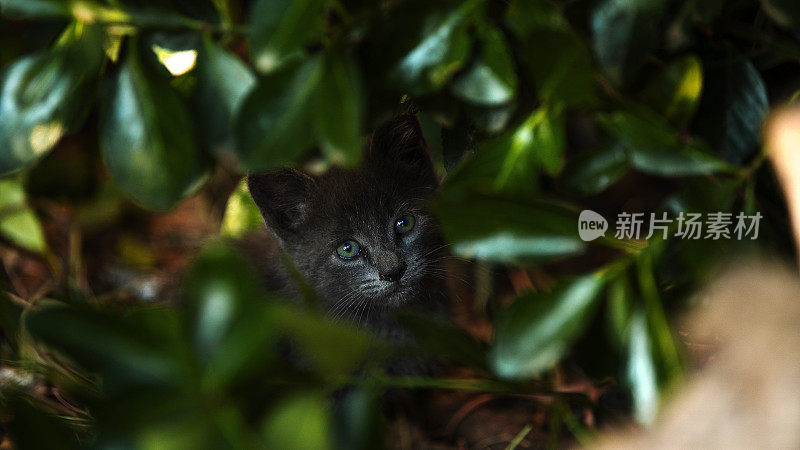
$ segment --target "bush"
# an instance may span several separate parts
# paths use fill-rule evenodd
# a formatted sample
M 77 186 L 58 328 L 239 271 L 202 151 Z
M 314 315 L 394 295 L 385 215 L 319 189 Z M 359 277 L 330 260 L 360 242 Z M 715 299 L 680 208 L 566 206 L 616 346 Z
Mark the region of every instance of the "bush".
M 790 247 L 783 205 L 761 149 L 760 126 L 772 102 L 794 99 L 800 59 L 800 11 L 793 1 L 556 0 L 471 1 L 235 0 L 149 2 L 145 0 L 0 0 L 0 63 L 3 67 L 0 115 L 0 237 L 48 262 L 55 273 L 65 276 L 30 199 L 49 198 L 83 206 L 78 226 L 90 226 L 121 209 L 118 191 L 141 208 L 164 212 L 198 191 L 218 193 L 220 172 L 235 180 L 244 173 L 290 164 L 320 167 L 358 164 L 363 134 L 384 118 L 403 111 L 417 111 L 445 182 L 432 206 L 454 254 L 498 272 L 543 273 L 555 281 L 520 290 L 507 307 L 495 297 L 481 310 L 493 319 L 494 339 L 484 343 L 452 324 L 411 314 L 404 318 L 425 351 L 463 363 L 473 376 L 467 379 L 391 378 L 379 373 L 379 361 L 400 350 L 322 317 L 314 309 L 269 302 L 236 253 L 221 243 L 207 246 L 182 282 L 180 307 L 107 304 L 72 279 L 49 300 L 26 304 L 3 297 L 4 362 L 3 403 L 14 440 L 21 448 L 90 446 L 175 447 L 366 448 L 382 445 L 379 397 L 387 388 L 436 388 L 552 395 L 565 406 L 574 397 L 553 391 L 552 368 L 567 355 L 596 380 L 611 376 L 631 394 L 634 418 L 648 424 L 657 412 L 659 397 L 685 373 L 686 353 L 672 322 L 723 256 L 745 252 L 786 253 Z M 590 243 L 581 239 L 575 229 L 584 207 L 618 219 L 621 212 L 667 214 L 718 212 L 761 216 L 759 239 L 678 239 L 677 221 L 651 238 L 608 234 Z M 238 236 L 262 224 L 241 187 L 230 196 L 222 233 Z M 69 412 L 25 390 L 32 375 L 79 401 Z M 280 361 L 278 345 L 287 336 L 300 343 L 311 364 L 303 372 Z M 334 419 L 326 405 L 329 394 L 347 386 L 352 388 Z M 555 419 L 582 433 L 566 407 Z M 65 150 L 77 135 L 79 151 Z

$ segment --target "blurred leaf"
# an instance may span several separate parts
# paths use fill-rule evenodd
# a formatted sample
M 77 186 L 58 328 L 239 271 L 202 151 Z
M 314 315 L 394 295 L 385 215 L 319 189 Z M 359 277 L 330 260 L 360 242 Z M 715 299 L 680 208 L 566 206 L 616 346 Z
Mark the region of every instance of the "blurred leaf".
M 515 98 L 518 83 L 511 55 L 502 33 L 496 28 L 485 24 L 479 28 L 480 34 L 481 50 L 479 56 L 465 72 L 455 78 L 451 86 L 452 93 L 465 101 L 484 106 L 500 105 L 511 102 Z
M 263 229 L 264 225 L 263 219 L 248 190 L 246 180 L 243 179 L 228 199 L 220 231 L 222 235 L 237 238 L 244 236 L 247 232 Z
M 251 48 L 252 59 L 256 68 L 262 73 L 269 73 L 279 68 L 289 60 L 297 59 L 303 55 L 305 45 L 317 38 L 321 38 L 323 23 L 323 12 L 324 0 L 257 0 L 252 8 L 250 28 Z
M 761 0 L 761 4 L 764 10 L 770 18 L 783 27 L 796 31 L 800 30 L 800 4 L 794 0 Z
M 21 177 L 7 179 L 0 179 L 0 235 L 21 248 L 37 253 L 44 253 L 48 248 L 40 221 L 31 208 L 27 206 Z
M 247 95 L 256 84 L 256 79 L 248 67 L 235 56 L 210 39 L 209 35 L 204 37 L 202 49 L 198 57 L 197 70 L 197 83 L 194 93 L 193 104 L 198 125 L 197 129 L 201 136 L 213 146 L 228 148 L 232 145 L 233 139 L 232 133 L 233 119 Z
M 413 95 L 421 95 L 435 91 L 444 86 L 457 71 L 461 69 L 466 62 L 470 46 L 470 41 L 467 28 L 476 9 L 482 4 L 482 0 L 467 0 L 456 8 L 445 15 L 440 17 L 432 15 L 427 18 L 434 19 L 436 23 L 428 23 L 418 44 L 400 60 L 393 73 L 395 79 L 401 86 L 407 88 Z
M 660 33 L 659 24 L 665 4 L 664 0 L 603 0 L 592 14 L 591 21 L 592 39 L 596 56 L 601 67 L 614 83 L 621 84 L 631 80 L 641 67 L 647 54 L 659 43 Z
M 656 116 L 646 111 L 637 111 L 636 113 L 618 112 L 598 118 L 601 125 L 610 133 L 615 136 L 627 152 L 631 165 L 642 171 L 664 176 L 681 176 L 696 175 L 733 170 L 730 165 L 710 153 L 700 142 L 690 141 L 684 144 L 679 139 L 676 133 L 671 130 Z
M 679 127 L 686 125 L 693 117 L 700 100 L 700 96 L 703 86 L 703 74 L 701 62 L 695 55 L 689 55 L 677 60 L 669 65 L 662 71 L 658 72 L 645 88 L 641 96 L 643 101 L 660 113 L 672 124 Z
M 657 372 L 655 360 L 656 356 L 653 352 L 651 337 L 648 330 L 647 317 L 643 310 L 639 310 L 633 316 L 629 329 L 628 360 L 626 368 L 627 381 L 632 389 L 634 416 L 640 423 L 651 424 L 655 418 L 658 409 L 659 401 Z
M 440 357 L 466 364 L 473 368 L 486 371 L 485 349 L 482 344 L 464 330 L 445 318 L 412 310 L 405 310 L 398 313 L 397 316 L 402 326 L 411 333 L 417 343 L 428 353 L 433 356 Z
M 719 68 L 707 69 L 707 80 L 694 125 L 695 130 L 728 161 L 734 164 L 741 164 L 753 156 L 761 148 L 761 131 L 762 123 L 769 107 L 766 86 L 761 76 L 750 61 L 745 61 Z
M 452 249 L 454 253 L 464 257 L 503 263 L 517 263 L 573 255 L 582 252 L 586 245 L 577 237 L 577 216 L 575 212 L 560 205 L 543 201 L 526 201 L 498 196 L 475 195 L 467 197 L 453 196 L 449 198 L 445 195 L 436 200 L 432 207 L 441 223 L 443 231 L 449 242 L 453 244 Z
M 598 194 L 621 178 L 628 171 L 628 163 L 624 148 L 620 145 L 614 144 L 599 149 L 586 151 L 571 159 L 568 163 L 561 178 L 562 183 L 569 189 L 585 195 Z
M 369 357 L 374 360 L 380 356 L 369 350 L 374 350 L 378 341 L 375 337 L 368 336 L 364 331 L 347 324 L 333 323 L 327 318 L 310 311 L 293 308 L 285 308 L 280 311 L 279 325 L 306 358 L 319 376 L 326 377 L 341 375 L 348 375 Z
M 350 55 L 342 51 L 330 52 L 325 55 L 323 72 L 318 89 L 314 96 L 313 118 L 315 130 L 322 149 L 332 162 L 352 164 L 358 161 L 361 153 L 361 143 L 364 102 L 361 79 L 355 62 Z
M 70 3 L 64 0 L 0 0 L 0 13 L 3 15 L 13 19 L 50 17 L 57 16 L 66 16 L 70 14 Z
M 237 153 L 242 163 L 247 169 L 257 171 L 265 170 L 286 164 L 300 157 L 314 142 L 311 119 L 312 109 L 311 100 L 321 78 L 323 66 L 320 57 L 315 57 L 298 65 L 293 65 L 274 72 L 261 79 L 258 86 L 247 96 L 236 119 L 235 129 L 237 140 Z
M 606 308 L 607 306 L 606 316 L 608 333 L 612 344 L 619 349 L 625 349 L 628 344 L 629 329 L 633 306 L 633 295 L 630 280 L 625 276 L 620 276 L 611 281 L 607 294 Z
M 361 387 L 348 389 L 343 394 L 343 398 L 337 403 L 338 409 L 334 417 L 335 430 L 337 448 L 343 450 L 378 450 L 386 447 L 386 426 L 383 419 L 380 393 L 368 388 Z
M 127 58 L 114 76 L 112 90 L 104 100 L 100 130 L 100 144 L 104 159 L 114 179 L 123 191 L 148 208 L 165 211 L 171 208 L 197 185 L 204 175 L 204 159 L 198 151 L 194 136 L 194 130 L 187 109 L 175 91 L 171 88 L 165 70 L 161 67 L 156 67 L 139 48 L 135 40 L 130 42 Z
M 5 71 L 0 91 L 0 175 L 15 172 L 29 165 L 50 151 L 64 135 L 73 132 L 83 124 L 93 99 L 94 84 L 102 61 L 102 51 L 100 47 L 102 31 L 89 26 L 73 25 L 60 38 L 61 44 L 49 50 L 21 58 L 14 63 Z
M 596 274 L 590 274 L 569 282 L 562 283 L 551 291 L 524 295 L 516 300 L 498 316 L 495 329 L 495 340 L 489 355 L 490 364 L 498 376 L 504 378 L 522 378 L 536 375 L 549 368 L 565 353 L 569 346 L 581 333 L 590 320 L 597 303 L 598 295 L 605 281 L 602 277 Z
M 100 375 L 105 392 L 116 392 L 148 386 L 161 387 L 168 386 L 175 387 L 184 382 L 183 377 L 186 372 L 185 360 L 176 350 L 180 348 L 178 341 L 179 330 L 176 316 L 164 308 L 154 313 L 139 315 L 138 320 L 86 308 L 79 308 L 58 304 L 50 304 L 31 311 L 25 318 L 25 326 L 34 339 L 74 361 L 84 368 Z
M 206 246 L 191 264 L 184 281 L 183 303 L 190 314 L 194 348 L 201 361 L 208 362 L 225 355 L 220 354 L 220 349 L 226 337 L 242 316 L 252 311 L 252 305 L 263 302 L 263 296 L 257 291 L 258 281 L 250 271 L 246 262 L 230 248 L 218 244 Z
M 333 443 L 331 429 L 331 419 L 328 413 L 327 401 L 324 395 L 312 391 L 292 394 L 278 403 L 262 423 L 261 437 L 262 436 L 263 448 L 278 449 L 294 449 L 323 450 L 332 448 Z
M 76 432 L 68 427 L 68 421 L 51 412 L 47 412 L 35 405 L 36 400 L 29 398 L 24 394 L 3 392 L 3 404 L 13 412 L 13 417 L 10 423 L 4 423 L 12 437 L 14 448 L 25 449 L 43 449 L 62 450 L 83 448 L 80 444 Z
M 594 98 L 594 89 L 593 68 L 590 53 L 581 38 L 571 29 L 558 8 L 552 2 L 539 0 L 514 0 L 506 13 L 506 20 L 523 45 L 522 50 L 518 54 L 524 61 L 528 72 L 532 74 L 534 85 L 543 101 L 562 102 L 567 105 L 581 105 L 591 102 Z

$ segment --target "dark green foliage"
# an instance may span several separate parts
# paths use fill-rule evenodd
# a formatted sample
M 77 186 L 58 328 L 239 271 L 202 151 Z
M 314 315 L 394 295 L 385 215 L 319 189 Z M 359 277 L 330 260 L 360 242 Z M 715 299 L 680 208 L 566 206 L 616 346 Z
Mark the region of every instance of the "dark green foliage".
M 771 173 L 762 167 L 761 125 L 772 103 L 787 101 L 800 86 L 790 76 L 800 74 L 800 8 L 795 0 L 726 1 L 627 0 L 397 1 L 303 0 L 124 1 L 0 0 L 0 238 L 20 248 L 53 259 L 26 187 L 63 181 L 46 156 L 74 133 L 101 150 L 102 162 L 113 180 L 93 201 L 94 210 L 113 207 L 121 216 L 122 195 L 151 210 L 165 211 L 204 186 L 218 165 L 236 174 L 288 165 L 357 164 L 364 133 L 388 116 L 417 108 L 444 182 L 433 204 L 452 254 L 503 270 L 546 270 L 554 281 L 531 292 L 516 292 L 509 306 L 490 301 L 495 337 L 483 343 L 450 322 L 406 313 L 401 318 L 424 352 L 470 368 L 478 380 L 394 379 L 379 373 L 380 361 L 410 350 L 379 342 L 346 325 L 331 322 L 313 309 L 313 292 L 305 293 L 310 307 L 291 306 L 262 291 L 246 264 L 228 247 L 210 244 L 183 278 L 179 306 L 111 307 L 82 291 L 26 307 L 0 295 L 4 363 L 25 368 L 73 395 L 87 408 L 71 423 L 12 386 L 0 385 L 3 417 L 20 448 L 94 446 L 181 448 L 374 448 L 382 446 L 381 395 L 391 387 L 436 387 L 536 394 L 548 387 L 550 369 L 568 354 L 591 374 L 595 359 L 607 356 L 596 372 L 617 366 L 616 380 L 631 394 L 635 418 L 645 423 L 655 418 L 661 394 L 682 376 L 685 358 L 671 322 L 721 257 L 740 252 L 787 252 L 786 223 Z M 618 212 L 762 212 L 764 238 L 753 241 L 613 238 L 613 220 Z M 238 190 L 231 199 L 222 232 L 237 235 L 263 225 L 245 191 Z M 585 243 L 577 234 L 577 216 L 582 209 L 600 210 L 612 223 L 604 238 Z M 281 355 L 288 340 L 302 368 L 290 366 Z M 574 419 L 562 403 L 554 427 Z M 333 392 L 343 396 L 336 414 L 327 407 Z M 79 223 L 93 223 L 91 207 L 84 208 Z

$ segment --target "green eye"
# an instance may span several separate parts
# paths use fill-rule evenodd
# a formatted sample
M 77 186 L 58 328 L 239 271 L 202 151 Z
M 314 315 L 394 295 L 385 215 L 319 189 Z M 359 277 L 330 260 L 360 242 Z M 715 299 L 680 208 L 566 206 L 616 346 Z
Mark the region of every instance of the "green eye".
M 403 234 L 410 232 L 413 228 L 415 223 L 413 216 L 409 215 L 402 215 L 396 220 L 395 225 L 395 229 L 398 233 Z
M 349 240 L 342 243 L 336 250 L 338 255 L 343 259 L 349 260 L 355 258 L 360 252 L 360 248 L 358 243 L 352 240 Z

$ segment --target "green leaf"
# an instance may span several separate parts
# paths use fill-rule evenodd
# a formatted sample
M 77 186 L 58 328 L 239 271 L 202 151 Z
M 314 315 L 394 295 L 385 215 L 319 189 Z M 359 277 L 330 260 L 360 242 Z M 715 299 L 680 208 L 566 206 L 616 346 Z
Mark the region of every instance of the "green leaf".
M 14 19 L 37 18 L 68 16 L 70 13 L 70 3 L 64 0 L 0 0 L 0 13 L 5 16 Z
M 469 51 L 470 41 L 467 29 L 473 14 L 477 7 L 482 4 L 482 0 L 468 0 L 442 17 L 432 16 L 434 22 L 425 27 L 424 33 L 420 42 L 401 59 L 395 68 L 393 74 L 397 83 L 406 88 L 414 95 L 420 95 L 436 91 L 443 87 L 457 71 L 461 69 L 466 62 Z
M 464 330 L 444 318 L 411 310 L 398 311 L 397 316 L 402 326 L 414 336 L 415 342 L 423 348 L 430 355 L 460 362 L 480 370 L 486 370 L 485 350 L 483 345 Z
M 628 170 L 628 162 L 624 147 L 616 144 L 594 150 L 590 150 L 576 156 L 569 161 L 560 180 L 566 188 L 585 195 L 598 194 L 621 178 Z
M 170 86 L 168 76 L 163 68 L 154 64 L 138 47 L 134 39 L 130 44 L 127 58 L 113 78 L 113 91 L 107 94 L 103 106 L 100 129 L 100 145 L 104 159 L 115 181 L 125 193 L 146 207 L 157 210 L 167 211 L 199 184 L 204 174 L 204 160 L 196 144 L 193 127 L 187 110 L 178 95 Z
M 642 171 L 664 176 L 683 176 L 707 174 L 717 172 L 734 170 L 729 164 L 713 155 L 703 144 L 697 141 L 681 142 L 676 133 L 671 130 L 655 115 L 643 110 L 635 112 L 618 112 L 598 117 L 600 124 L 617 139 L 619 144 L 625 148 L 631 165 Z
M 323 393 L 309 392 L 294 393 L 282 400 L 267 416 L 261 426 L 261 432 L 263 448 L 280 449 L 316 449 L 323 450 L 332 448 L 332 440 L 331 419 L 328 412 L 328 401 Z
M 693 117 L 699 103 L 703 85 L 703 72 L 701 62 L 695 55 L 689 55 L 675 61 L 659 72 L 647 85 L 641 95 L 642 100 L 656 111 L 660 113 L 672 124 L 679 127 L 685 126 Z
M 591 19 L 592 39 L 596 57 L 602 69 L 615 84 L 622 84 L 631 80 L 643 64 L 646 56 L 659 43 L 660 31 L 658 26 L 665 4 L 664 0 L 605 0 L 593 11 Z
M 525 295 L 519 298 L 498 316 L 495 329 L 495 340 L 489 355 L 489 361 L 495 373 L 502 378 L 518 379 L 537 375 L 557 362 L 589 323 L 605 280 L 597 274 L 590 274 L 557 286 L 552 291 Z
M 208 362 L 225 355 L 220 355 L 220 349 L 231 330 L 243 316 L 252 311 L 251 305 L 256 304 L 263 295 L 257 290 L 258 282 L 249 269 L 246 262 L 230 248 L 220 245 L 211 245 L 203 249 L 186 273 L 183 285 L 182 303 L 188 310 L 188 315 L 191 319 L 191 333 L 195 350 L 201 361 Z
M 734 64 L 718 68 L 707 69 L 707 79 L 694 127 L 699 135 L 712 146 L 728 161 L 734 164 L 740 164 L 751 158 L 761 147 L 761 126 L 769 108 L 766 84 L 751 62 L 741 61 Z
M 143 386 L 163 387 L 167 386 L 174 387 L 181 385 L 186 371 L 186 362 L 179 350 L 177 317 L 164 309 L 141 315 L 137 318 L 120 316 L 86 308 L 77 308 L 59 304 L 49 304 L 32 311 L 25 317 L 25 327 L 36 340 L 102 377 L 105 392 L 118 392 Z
M 198 57 L 197 72 L 197 83 L 194 93 L 193 104 L 196 114 L 199 134 L 214 147 L 231 148 L 233 140 L 232 130 L 233 126 L 233 119 L 247 95 L 256 84 L 256 79 L 248 67 L 235 56 L 205 35 L 201 51 Z
M 255 171 L 265 170 L 287 164 L 297 159 L 314 144 L 314 133 L 309 131 L 313 129 L 311 121 L 312 109 L 311 101 L 321 78 L 323 66 L 320 57 L 314 57 L 302 63 L 283 68 L 266 76 L 260 80 L 259 84 L 246 98 L 236 119 L 235 130 L 237 141 L 236 151 L 245 168 Z
M 761 0 L 761 4 L 764 10 L 770 18 L 778 24 L 786 28 L 796 31 L 800 30 L 800 4 L 794 0 Z
M 285 308 L 280 311 L 279 326 L 292 340 L 317 374 L 322 377 L 333 377 L 350 374 L 369 357 L 377 359 L 378 355 L 369 352 L 375 350 L 377 338 L 371 337 L 361 330 L 346 324 L 334 323 L 315 312 L 293 308 Z
M 313 117 L 315 130 L 322 149 L 333 163 L 355 164 L 361 155 L 361 143 L 364 102 L 361 79 L 356 64 L 351 56 L 343 51 L 332 52 L 325 54 L 323 74 L 314 97 Z
M 83 124 L 93 99 L 94 86 L 102 60 L 102 51 L 100 47 L 101 31 L 92 27 L 73 25 L 62 35 L 60 44 L 49 50 L 24 57 L 14 63 L 5 71 L 0 91 L 0 176 L 15 172 L 33 163 L 51 150 L 64 135 L 73 132 Z
M 640 423 L 651 424 L 655 419 L 659 404 L 657 365 L 647 321 L 647 317 L 643 310 L 639 310 L 634 314 L 629 327 L 628 361 L 626 367 L 626 380 L 631 388 L 633 403 L 634 416 Z
M 471 195 L 450 195 L 446 192 L 434 202 L 432 207 L 440 221 L 445 236 L 452 245 L 453 252 L 464 257 L 503 263 L 520 263 L 573 255 L 583 251 L 586 244 L 577 237 L 577 215 L 574 211 L 553 203 L 537 200 L 512 199 L 501 196 Z
M 515 99 L 518 83 L 511 55 L 502 33 L 494 27 L 485 24 L 479 28 L 481 47 L 480 55 L 464 73 L 455 78 L 450 88 L 454 95 L 468 102 L 482 106 L 494 106 L 508 103 Z
M 594 69 L 589 51 L 579 36 L 571 29 L 558 8 L 552 2 L 532 0 L 514 0 L 505 15 L 511 29 L 521 42 L 522 48 L 519 54 L 526 68 L 526 72 L 531 74 L 539 96 L 545 101 L 556 103 L 560 102 L 566 105 L 584 105 L 594 100 Z
M 498 136 L 481 142 L 473 155 L 467 158 L 453 175 L 448 179 L 446 189 L 453 191 L 467 191 L 485 193 L 504 193 L 525 196 L 536 194 L 538 187 L 536 180 L 541 169 L 551 174 L 559 172 L 563 164 L 563 152 L 565 145 L 565 135 L 562 108 L 549 108 L 545 106 L 531 113 L 522 124 Z
M 251 49 L 252 59 L 257 70 L 262 73 L 269 73 L 279 68 L 287 62 L 301 57 L 304 53 L 303 47 L 316 39 L 321 39 L 323 24 L 323 14 L 324 0 L 258 0 L 255 4 L 251 13 L 252 21 L 250 25 Z
M 239 238 L 251 231 L 260 230 L 264 228 L 264 224 L 263 219 L 248 190 L 246 180 L 243 179 L 231 195 L 228 200 L 222 222 L 220 233 L 225 236 Z
M 361 387 L 357 387 L 348 390 L 344 395 L 343 399 L 339 401 L 337 413 L 334 417 L 336 442 L 339 449 L 366 450 L 378 450 L 386 447 L 386 425 L 383 419 L 381 399 L 380 393 L 372 389 Z
M 40 221 L 31 208 L 27 206 L 21 177 L 9 179 L 0 179 L 0 235 L 21 248 L 37 253 L 44 253 L 48 248 Z
M 629 327 L 632 314 L 633 304 L 633 295 L 630 280 L 625 276 L 619 276 L 611 282 L 607 293 L 606 310 L 607 329 L 611 343 L 618 349 L 626 349 L 629 341 L 628 337 L 630 332 Z

